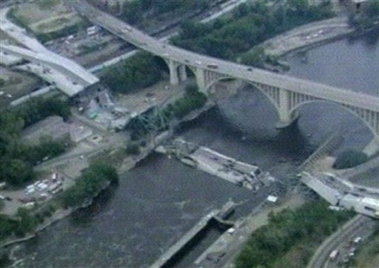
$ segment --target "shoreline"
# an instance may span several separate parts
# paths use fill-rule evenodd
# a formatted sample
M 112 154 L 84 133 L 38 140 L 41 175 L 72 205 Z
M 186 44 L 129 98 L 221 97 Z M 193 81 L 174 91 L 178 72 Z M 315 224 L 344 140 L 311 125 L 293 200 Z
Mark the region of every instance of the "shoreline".
M 265 50 L 268 55 L 276 56 L 282 59 L 289 55 L 292 55 L 298 52 L 309 50 L 319 46 L 349 37 L 357 37 L 362 36 L 372 31 L 375 31 L 379 29 L 379 24 L 375 24 L 369 28 L 362 30 L 357 29 L 349 25 L 346 18 L 343 17 L 339 18 L 334 18 L 311 23 L 301 26 L 265 41 L 261 45 Z
M 3 249 L 19 243 L 25 242 L 38 236 L 38 233 L 51 226 L 58 221 L 69 216 L 73 213 L 81 209 L 89 207 L 93 202 L 93 201 L 100 193 L 108 188 L 112 184 L 108 181 L 94 197 L 93 195 L 92 199 L 75 208 L 61 209 L 53 213 L 53 215 L 37 226 L 33 233 L 28 233 L 23 237 L 0 241 L 0 249 Z M 165 131 L 154 137 L 154 140 L 149 141 L 141 150 L 138 155 L 134 155 L 126 156 L 118 167 L 116 167 L 118 175 L 121 175 L 128 171 L 132 169 L 141 161 L 150 155 L 158 145 L 167 140 L 171 138 L 173 133 L 169 131 Z M 213 107 L 214 105 L 213 103 L 207 102 L 204 106 L 197 110 L 191 112 L 180 120 L 180 123 L 188 122 L 198 117 L 199 115 Z
M 38 225 L 34 232 L 28 234 L 24 237 L 20 238 L 6 239 L 0 243 L 0 248 L 6 248 L 16 244 L 24 242 L 38 236 L 38 233 L 62 219 L 70 215 L 80 209 L 85 208 L 91 205 L 96 197 L 110 185 L 108 182 L 90 201 L 78 207 L 58 210 L 42 224 Z M 141 152 L 137 155 L 133 155 L 125 157 L 121 165 L 117 168 L 117 173 L 120 175 L 134 168 L 137 164 L 148 156 L 154 149 L 157 146 L 165 140 L 170 139 L 173 133 L 166 131 L 155 137 L 154 140 L 148 142 L 145 147 L 141 148 Z M 358 32 L 355 28 L 350 28 L 348 32 L 333 35 L 321 40 L 314 40 L 314 42 L 304 43 L 301 45 L 289 49 L 282 54 L 277 56 L 282 58 L 296 52 L 304 50 L 309 50 L 315 47 L 341 39 L 353 35 L 360 36 L 365 34 L 370 31 L 378 29 L 378 25 L 373 27 L 362 32 Z M 192 112 L 179 121 L 182 123 L 190 121 L 198 117 L 203 112 L 214 106 L 208 103 L 198 110 Z M 300 27 L 304 28 L 306 25 Z M 286 36 L 282 36 L 283 39 Z
M 335 17 L 333 18 L 314 22 L 301 26 L 295 28 L 289 31 L 267 40 L 260 45 L 264 48 L 267 54 L 282 57 L 297 50 L 309 49 L 313 47 L 327 42 L 331 42 L 337 39 L 343 38 L 358 31 L 349 25 L 346 17 Z
M 379 26 L 377 25 L 374 27 L 370 28 L 363 31 L 359 31 L 356 29 L 352 29 L 352 31 L 340 34 L 330 38 L 318 41 L 316 41 L 313 43 L 307 44 L 294 48 L 290 49 L 286 52 L 278 56 L 282 59 L 288 56 L 291 56 L 299 52 L 304 52 L 323 45 L 334 42 L 335 41 L 341 40 L 345 38 L 352 37 L 354 38 L 362 36 L 369 33 L 369 32 L 379 30 Z

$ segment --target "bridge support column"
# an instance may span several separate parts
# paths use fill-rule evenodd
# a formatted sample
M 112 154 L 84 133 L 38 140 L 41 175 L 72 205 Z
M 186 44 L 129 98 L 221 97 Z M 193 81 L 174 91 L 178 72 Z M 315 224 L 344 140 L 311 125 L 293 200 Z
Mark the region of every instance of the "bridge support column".
M 202 92 L 207 95 L 208 95 L 206 91 L 205 71 L 203 69 L 197 68 L 195 73 L 196 79 L 197 84 L 200 92 Z
M 173 85 L 177 85 L 179 84 L 179 80 L 177 67 L 178 67 L 177 63 L 171 60 L 170 59 L 168 66 L 169 64 L 170 80 L 170 84 Z
M 379 136 L 377 136 L 372 139 L 372 140 L 363 150 L 363 151 L 366 155 L 371 156 L 378 152 L 379 152 Z
M 187 80 L 186 66 L 184 65 L 180 65 L 179 67 L 179 71 L 180 81 L 184 81 Z
M 290 93 L 289 91 L 284 89 L 280 89 L 279 92 L 279 122 L 277 122 L 276 127 L 278 129 L 289 127 L 291 125 L 299 118 L 299 113 L 296 111 L 292 113 L 291 114 L 290 99 Z

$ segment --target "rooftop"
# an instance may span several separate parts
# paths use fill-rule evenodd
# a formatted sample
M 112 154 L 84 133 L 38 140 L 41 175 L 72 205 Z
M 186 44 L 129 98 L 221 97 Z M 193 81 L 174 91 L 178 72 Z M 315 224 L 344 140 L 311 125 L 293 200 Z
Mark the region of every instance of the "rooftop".
M 58 116 L 50 116 L 45 119 L 38 122 L 31 126 L 26 128 L 23 132 L 23 139 L 28 141 L 33 144 L 38 144 L 41 137 L 46 136 L 50 137 L 54 140 L 62 138 L 65 135 L 69 134 L 70 130 L 70 125 L 64 122 L 62 117 Z

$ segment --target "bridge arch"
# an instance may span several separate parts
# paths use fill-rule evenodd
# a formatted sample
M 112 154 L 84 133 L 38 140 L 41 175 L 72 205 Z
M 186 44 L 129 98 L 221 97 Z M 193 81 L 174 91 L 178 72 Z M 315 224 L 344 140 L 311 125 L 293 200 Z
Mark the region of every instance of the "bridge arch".
M 166 59 L 166 58 L 156 55 L 152 54 L 154 60 L 162 71 L 168 74 L 170 73 L 169 66 L 169 60 Z
M 337 107 L 341 107 L 345 111 L 359 118 L 364 124 L 373 134 L 375 139 L 379 142 L 379 120 L 378 115 L 374 113 L 375 112 L 370 113 L 359 108 L 350 106 L 327 100 L 316 98 L 309 96 L 300 96 L 294 101 L 290 103 L 288 108 L 284 110 L 283 104 L 280 103 L 280 88 L 272 87 L 244 80 L 239 80 L 248 85 L 252 86 L 263 94 L 275 108 L 280 120 L 281 112 L 287 113 L 289 118 L 295 118 L 298 116 L 299 108 L 307 104 L 314 103 L 326 103 L 331 104 Z M 218 82 L 223 81 L 230 79 L 237 80 L 237 79 L 229 76 L 223 75 L 218 75 L 208 82 L 203 90 L 205 94 L 209 95 L 212 87 Z
M 170 82 L 172 85 L 176 85 L 180 83 L 179 82 L 187 80 L 187 77 L 192 74 L 189 72 L 192 72 L 196 77 L 196 69 L 190 68 L 192 67 L 185 64 L 184 64 L 171 60 L 167 57 L 163 56 L 162 57 L 158 56 L 155 57 L 162 58 L 168 68 L 170 78 Z
M 240 81 L 246 85 L 249 85 L 256 89 L 263 94 L 274 107 L 279 117 L 280 110 L 278 99 L 276 96 L 277 95 L 276 93 L 269 90 L 265 89 L 260 85 L 249 81 L 238 79 L 235 78 L 230 76 L 221 76 L 208 83 L 207 86 L 203 90 L 206 95 L 209 95 L 210 92 L 212 87 L 216 84 L 223 81 L 232 80 Z
M 375 129 L 375 126 L 371 124 L 368 120 L 354 109 L 349 106 L 327 100 L 319 99 L 315 99 L 311 100 L 306 100 L 298 103 L 292 107 L 291 108 L 289 112 L 291 116 L 294 113 L 298 112 L 299 109 L 304 106 L 308 104 L 317 103 L 326 103 L 342 109 L 355 117 L 360 119 L 363 123 L 372 133 L 375 139 L 379 141 L 379 134 L 377 129 Z

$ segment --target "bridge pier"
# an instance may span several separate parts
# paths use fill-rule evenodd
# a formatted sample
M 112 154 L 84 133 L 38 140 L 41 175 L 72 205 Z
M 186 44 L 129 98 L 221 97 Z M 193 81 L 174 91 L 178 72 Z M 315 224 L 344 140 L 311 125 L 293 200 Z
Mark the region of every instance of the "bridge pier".
M 198 87 L 200 92 L 204 93 L 207 95 L 208 95 L 206 91 L 205 93 L 206 87 L 205 72 L 203 69 L 197 68 L 195 72 L 196 80 Z
M 279 108 L 278 110 L 279 114 L 279 122 L 276 123 L 276 127 L 277 129 L 281 129 L 286 128 L 294 124 L 295 121 L 296 123 L 299 117 L 299 114 L 297 110 L 291 112 L 291 94 L 288 90 L 284 89 L 280 89 L 282 90 L 279 90 L 278 102 Z
M 169 60 L 169 65 L 168 63 L 170 75 L 170 84 L 173 85 L 178 85 L 179 83 L 178 68 L 178 64 L 175 62 L 171 60 Z
M 366 155 L 371 156 L 378 152 L 379 152 L 379 137 L 377 136 L 371 140 L 371 141 L 363 150 L 363 151 Z
M 283 111 L 283 115 L 282 112 L 279 115 L 279 122 L 276 123 L 275 128 L 278 129 L 282 129 L 287 128 L 296 124 L 300 116 L 299 112 L 297 111 L 292 112 L 291 114 L 288 112 Z
M 179 71 L 180 81 L 184 81 L 187 80 L 186 66 L 184 65 L 180 65 L 179 67 Z

